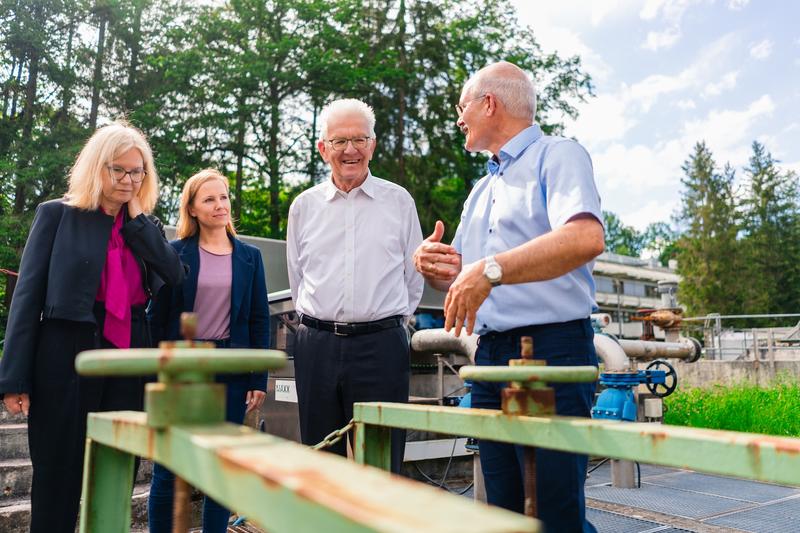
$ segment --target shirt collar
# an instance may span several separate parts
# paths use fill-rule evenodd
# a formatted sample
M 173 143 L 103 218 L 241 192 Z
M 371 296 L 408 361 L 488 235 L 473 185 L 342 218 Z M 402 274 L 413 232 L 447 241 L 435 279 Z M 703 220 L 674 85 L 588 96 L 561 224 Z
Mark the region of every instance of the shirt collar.
M 364 193 L 371 198 L 375 198 L 375 179 L 372 175 L 370 170 L 368 168 L 368 174 L 364 182 L 359 187 L 355 188 L 352 192 L 360 189 Z M 325 183 L 324 198 L 326 201 L 330 201 L 334 199 L 340 191 L 333 182 L 332 176 Z
M 507 142 L 500 150 L 501 160 L 508 158 L 516 159 L 527 147 L 535 142 L 543 135 L 541 128 L 538 124 L 535 124 L 521 131 Z
M 493 154 L 487 162 L 487 170 L 490 175 L 496 175 L 509 160 L 517 159 L 522 152 L 530 145 L 537 141 L 543 134 L 541 129 L 536 123 L 518 133 L 503 145 L 500 150 L 499 158 Z

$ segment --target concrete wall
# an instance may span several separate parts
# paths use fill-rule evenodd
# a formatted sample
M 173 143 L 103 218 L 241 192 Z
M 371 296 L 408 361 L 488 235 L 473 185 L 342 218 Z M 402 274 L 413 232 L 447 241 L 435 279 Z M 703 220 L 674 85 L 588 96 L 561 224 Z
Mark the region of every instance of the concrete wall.
M 676 369 L 679 388 L 711 386 L 715 384 L 726 385 L 745 382 L 767 387 L 777 378 L 781 376 L 787 376 L 793 379 L 800 379 L 800 361 L 794 360 L 777 360 L 772 363 L 768 361 L 724 361 L 702 360 L 695 363 L 684 363 L 679 361 L 669 360 Z M 644 368 L 646 364 L 639 367 Z

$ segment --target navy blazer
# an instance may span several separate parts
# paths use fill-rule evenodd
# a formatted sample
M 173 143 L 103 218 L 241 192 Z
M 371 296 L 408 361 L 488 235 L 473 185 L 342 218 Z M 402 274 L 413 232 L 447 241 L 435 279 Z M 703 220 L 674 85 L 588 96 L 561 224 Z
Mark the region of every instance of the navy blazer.
M 264 349 L 269 348 L 270 322 L 267 289 L 263 261 L 258 248 L 231 237 L 233 246 L 230 324 L 230 347 Z M 188 267 L 188 273 L 183 283 L 175 287 L 165 286 L 149 308 L 148 315 L 154 341 L 181 339 L 180 330 L 180 313 L 193 311 L 197 289 L 200 261 L 198 235 L 169 242 L 178 254 L 182 263 Z M 238 375 L 248 377 L 250 384 L 247 389 L 266 391 L 267 372 Z M 223 375 L 220 381 L 227 381 Z

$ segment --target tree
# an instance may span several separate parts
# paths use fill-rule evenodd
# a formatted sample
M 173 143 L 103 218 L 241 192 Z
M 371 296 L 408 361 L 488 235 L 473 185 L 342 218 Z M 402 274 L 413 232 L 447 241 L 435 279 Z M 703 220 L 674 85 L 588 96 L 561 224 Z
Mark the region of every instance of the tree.
M 738 228 L 734 187 L 734 170 L 728 165 L 720 173 L 717 169 L 712 154 L 704 142 L 699 142 L 683 166 L 684 176 L 681 181 L 684 188 L 682 195 L 682 207 L 676 218 L 684 230 L 678 242 L 678 272 L 682 277 L 679 288 L 680 300 L 687 308 L 689 314 L 697 315 L 712 312 L 727 314 L 737 314 L 742 311 L 740 294 L 738 288 L 741 272 L 737 236 Z
M 678 231 L 665 222 L 655 222 L 648 225 L 641 235 L 643 251 L 649 251 L 656 257 L 661 265 L 667 266 L 670 259 L 676 258 L 678 253 L 677 242 L 680 236 Z
M 777 167 L 777 162 L 761 143 L 753 142 L 749 166 L 745 168 L 745 193 L 741 203 L 742 229 L 742 274 L 749 282 L 742 285 L 743 298 L 742 302 L 748 313 L 770 313 L 795 312 L 800 306 L 800 294 L 794 289 L 800 282 L 800 214 L 798 210 L 798 186 L 796 176 L 791 172 L 781 172 Z
M 644 241 L 643 237 L 635 228 L 625 225 L 616 214 L 608 211 L 603 211 L 603 215 L 605 230 L 605 243 L 606 251 L 608 252 L 635 257 L 639 257 L 644 247 Z

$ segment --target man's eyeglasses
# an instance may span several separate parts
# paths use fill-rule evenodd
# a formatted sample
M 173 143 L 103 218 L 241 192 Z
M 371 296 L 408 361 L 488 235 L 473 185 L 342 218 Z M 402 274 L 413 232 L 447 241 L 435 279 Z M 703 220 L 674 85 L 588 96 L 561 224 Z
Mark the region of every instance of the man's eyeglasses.
M 352 144 L 355 149 L 365 149 L 371 140 L 371 137 L 363 136 L 365 137 L 343 138 L 328 139 L 327 142 L 330 147 L 337 151 L 342 151 L 346 149 L 348 142 Z
M 129 170 L 129 171 L 121 167 L 112 165 L 106 165 L 112 178 L 117 182 L 122 181 L 126 175 L 129 175 L 133 183 L 141 183 L 147 171 L 141 168 L 136 168 Z
M 479 96 L 470 100 L 463 105 L 459 104 L 456 104 L 455 107 L 456 110 L 459 118 L 461 117 L 466 109 L 469 105 L 471 103 L 477 100 L 484 99 L 487 95 L 488 94 L 483 94 Z

